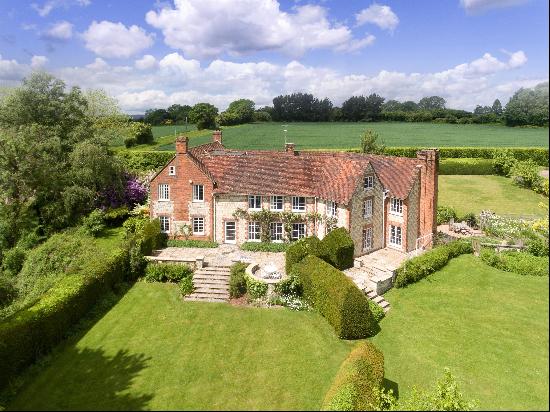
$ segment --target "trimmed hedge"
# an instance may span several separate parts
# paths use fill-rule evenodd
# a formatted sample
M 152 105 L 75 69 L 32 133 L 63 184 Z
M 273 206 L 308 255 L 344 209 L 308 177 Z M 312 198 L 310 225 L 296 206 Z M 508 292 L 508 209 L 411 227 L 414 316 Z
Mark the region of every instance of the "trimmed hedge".
M 409 284 L 417 282 L 445 266 L 449 260 L 462 254 L 472 253 L 473 251 L 471 243 L 463 241 L 455 241 L 444 245 L 440 246 L 428 251 L 417 257 L 405 261 L 396 271 L 396 275 L 395 286 L 399 288 L 404 287 Z
M 473 158 L 460 158 L 458 159 L 444 159 L 440 161 L 439 170 L 439 175 L 490 175 L 495 174 L 493 167 L 493 162 L 491 159 Z
M 533 276 L 549 276 L 549 266 L 547 257 L 537 256 L 524 252 L 508 251 L 497 253 L 493 248 L 483 248 L 480 253 L 480 258 L 487 264 L 503 271 L 512 272 L 522 275 Z
M 217 242 L 202 240 L 187 240 L 169 239 L 167 242 L 167 246 L 172 247 L 176 247 L 205 248 L 215 248 L 219 246 Z
M 21 372 L 23 368 L 31 364 L 40 356 L 48 352 L 63 339 L 70 327 L 79 321 L 94 305 L 103 294 L 110 290 L 116 283 L 138 276 L 133 273 L 133 260 L 143 260 L 143 254 L 150 254 L 153 248 L 160 246 L 163 240 L 158 220 L 146 223 L 142 230 L 131 235 L 118 252 L 104 259 L 89 260 L 87 267 L 80 269 L 78 274 L 69 274 L 65 276 L 44 294 L 38 302 L 27 308 L 20 310 L 0 324 L 0 363 L 2 367 L 0 375 L 0 388 L 6 386 L 14 376 Z
M 290 244 L 286 243 L 264 242 L 244 242 L 240 247 L 241 250 L 249 251 L 272 252 L 276 253 L 279 252 L 285 252 L 289 248 Z
M 174 157 L 175 152 L 171 151 L 141 151 L 133 150 L 135 151 L 121 150 L 116 153 L 116 155 L 129 170 L 140 171 L 158 170 Z
M 237 298 L 242 296 L 247 292 L 247 287 L 245 277 L 245 270 L 248 265 L 246 263 L 238 262 L 231 266 L 230 272 L 229 289 L 229 293 L 231 298 Z
M 268 285 L 267 283 L 249 276 L 248 276 L 245 271 L 244 278 L 246 285 L 246 289 L 250 297 L 254 299 L 259 299 L 266 296 L 268 291 Z
M 350 354 L 342 364 L 337 374 L 335 379 L 326 395 L 323 403 L 322 410 L 364 411 L 371 410 L 379 410 L 378 399 L 378 393 L 382 385 L 384 377 L 384 358 L 382 352 L 375 347 L 371 342 L 366 341 L 359 344 Z
M 179 283 L 183 278 L 192 277 L 193 272 L 189 266 L 185 264 L 169 263 L 158 263 L 148 262 L 145 272 L 145 280 L 148 282 L 170 282 Z
M 293 265 L 299 262 L 304 258 L 309 255 L 317 256 L 323 258 L 322 241 L 315 236 L 310 236 L 312 237 L 303 238 L 293 243 L 287 248 L 285 256 L 285 269 L 287 274 L 290 273 Z
M 333 266 L 341 270 L 347 269 L 353 266 L 354 244 L 349 232 L 344 228 L 341 227 L 333 230 L 322 239 L 322 248 L 325 258 L 323 259 Z
M 339 337 L 343 339 L 358 339 L 374 335 L 378 330 L 378 326 L 370 309 L 368 299 L 345 274 L 316 256 L 308 256 L 292 266 L 293 274 L 298 276 L 303 289 L 303 296 L 331 325 Z

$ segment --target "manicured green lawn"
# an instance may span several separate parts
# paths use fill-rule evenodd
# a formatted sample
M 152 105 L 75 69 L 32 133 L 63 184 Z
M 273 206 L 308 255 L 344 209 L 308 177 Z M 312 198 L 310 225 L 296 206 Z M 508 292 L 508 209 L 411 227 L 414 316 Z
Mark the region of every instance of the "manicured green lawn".
M 531 409 L 548 410 L 549 354 L 549 291 L 548 278 L 529 277 L 500 271 L 485 265 L 471 254 L 453 260 L 442 270 L 423 280 L 404 289 L 394 289 L 384 295 L 393 307 L 381 324 L 382 331 L 372 340 L 384 353 L 386 379 L 397 383 L 401 396 L 408 393 L 413 385 L 429 387 L 443 374 L 444 367 L 449 367 L 458 380 L 465 395 L 479 400 L 481 409 L 522 410 Z
M 287 127 L 288 142 L 295 142 L 297 149 L 343 149 L 359 147 L 361 134 L 367 129 L 373 129 L 378 133 L 387 146 L 421 146 L 432 147 L 455 146 L 511 146 L 548 147 L 548 128 L 514 128 L 497 125 L 465 125 L 395 122 L 361 123 L 334 122 L 320 123 L 291 123 Z M 271 122 L 242 125 L 223 128 L 224 144 L 228 147 L 238 149 L 281 149 L 284 145 L 283 123 Z M 191 145 L 197 145 L 211 141 L 211 131 L 201 132 L 191 138 Z M 161 150 L 174 150 L 173 139 L 162 142 Z M 167 133 L 173 135 L 173 126 L 171 130 L 165 129 Z
M 478 213 L 487 208 L 498 214 L 524 216 L 542 216 L 546 215 L 546 210 L 538 206 L 540 202 L 547 204 L 549 199 L 530 190 L 515 186 L 511 179 L 499 176 L 489 175 L 485 176 L 457 175 L 440 175 L 439 179 L 438 204 L 455 208 L 460 216 L 469 212 Z
M 339 340 L 325 320 L 314 312 L 294 312 L 284 309 L 242 308 L 225 304 L 181 302 L 175 285 L 136 283 L 122 299 L 77 342 L 63 346 L 19 393 L 9 408 L 14 409 L 108 410 L 153 409 L 261 409 L 265 410 L 298 409 L 318 409 L 340 365 L 351 349 L 352 343 Z

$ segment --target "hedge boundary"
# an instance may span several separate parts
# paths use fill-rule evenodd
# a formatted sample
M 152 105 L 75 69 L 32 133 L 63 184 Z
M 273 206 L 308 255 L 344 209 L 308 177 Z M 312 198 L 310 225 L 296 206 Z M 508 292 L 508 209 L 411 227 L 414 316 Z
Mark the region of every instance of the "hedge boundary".
M 472 243 L 468 242 L 457 240 L 430 250 L 417 257 L 404 261 L 400 267 L 396 271 L 395 287 L 401 288 L 418 281 L 430 275 L 445 266 L 449 260 L 462 254 L 473 253 Z
M 366 341 L 356 346 L 342 364 L 333 382 L 326 395 L 323 403 L 322 410 L 350 410 L 355 411 L 378 410 L 378 404 L 377 394 L 382 385 L 384 377 L 384 360 L 383 353 L 375 347 L 373 343 Z
M 303 288 L 303 296 L 308 303 L 312 304 L 334 329 L 337 335 L 343 339 L 359 339 L 374 335 L 380 329 L 370 309 L 368 299 L 344 273 L 318 257 L 309 255 L 292 266 L 292 273 L 298 276 Z
M 71 327 L 75 324 L 94 306 L 101 296 L 113 288 L 115 284 L 134 277 L 131 272 L 132 264 L 132 254 L 150 254 L 153 247 L 158 245 L 160 227 L 157 221 L 151 221 L 144 227 L 142 232 L 134 234 L 132 238 L 139 238 L 139 242 L 132 239 L 126 241 L 118 252 L 105 260 L 90 262 L 89 269 L 82 274 L 69 274 L 44 294 L 40 300 L 30 307 L 20 310 L 0 324 L 0 388 L 4 387 L 26 367 L 48 352 L 64 338 Z
M 447 159 L 441 159 L 439 166 L 439 175 L 496 175 L 495 171 L 493 167 L 493 163 L 492 159 L 474 158 L 451 158 Z

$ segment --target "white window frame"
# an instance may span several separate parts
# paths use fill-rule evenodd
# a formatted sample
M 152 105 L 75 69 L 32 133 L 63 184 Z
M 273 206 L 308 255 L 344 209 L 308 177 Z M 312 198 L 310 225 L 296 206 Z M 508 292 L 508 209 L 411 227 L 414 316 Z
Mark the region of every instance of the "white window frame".
M 169 167 L 169 176 L 175 176 L 176 174 L 176 167 L 172 165 L 170 166 Z
M 363 218 L 371 218 L 373 214 L 373 199 L 371 198 L 367 198 L 369 199 L 365 199 L 363 203 Z
M 162 233 L 170 233 L 170 217 L 168 216 L 159 216 L 159 218 L 161 230 Z
M 205 218 L 203 217 L 193 217 L 192 220 L 192 225 L 193 235 L 204 235 L 205 233 Z M 199 229 L 202 227 L 202 230 L 196 230 L 196 228 Z
M 261 227 L 259 222 L 255 221 L 250 221 L 252 222 L 248 222 L 248 241 L 251 242 L 260 242 L 261 240 Z
M 197 184 L 196 186 L 194 183 L 193 188 L 193 202 L 204 202 L 204 185 Z
M 336 217 L 337 215 L 337 203 L 333 201 L 327 201 L 326 210 L 327 208 L 327 216 L 332 217 Z
M 366 175 L 364 179 L 364 189 L 372 189 L 374 186 L 374 176 L 372 175 Z
M 305 212 L 306 210 L 306 198 L 302 196 L 293 196 L 292 199 L 292 211 L 295 212 Z
M 236 221 L 224 221 L 224 243 L 230 244 L 234 244 L 236 243 L 237 235 L 237 226 Z M 233 224 L 234 228 L 233 239 L 228 239 L 228 227 L 227 229 L 228 224 Z
M 282 222 L 271 222 L 270 225 L 270 237 L 272 242 L 278 243 L 283 242 L 283 234 L 284 230 Z
M 248 209 L 251 210 L 261 210 L 262 208 L 262 196 L 260 195 L 249 195 L 248 198 Z M 252 204 L 253 206 L 250 205 Z
M 292 225 L 291 240 L 295 241 L 306 237 L 307 233 L 305 232 L 307 231 L 306 224 L 302 222 L 297 222 L 299 223 L 293 223 Z
M 390 237 L 389 242 L 391 246 L 402 248 L 402 237 L 403 235 L 401 226 L 390 225 Z
M 363 229 L 363 236 L 362 251 L 368 251 L 372 249 L 373 247 L 373 231 L 372 227 L 368 227 Z
M 158 200 L 161 201 L 169 201 L 170 199 L 170 188 L 169 184 L 162 183 L 158 185 Z
M 284 196 L 278 195 L 274 195 L 270 197 L 270 210 L 273 211 L 283 211 L 284 209 Z M 276 208 L 277 204 L 279 199 L 280 199 L 281 208 Z
M 403 200 L 395 197 L 391 197 L 390 200 L 390 213 L 394 214 L 395 215 L 403 215 Z

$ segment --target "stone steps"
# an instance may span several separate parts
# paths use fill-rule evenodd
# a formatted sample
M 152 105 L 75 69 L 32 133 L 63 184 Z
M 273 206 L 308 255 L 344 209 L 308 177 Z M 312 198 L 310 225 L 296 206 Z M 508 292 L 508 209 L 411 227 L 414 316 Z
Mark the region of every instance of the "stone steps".
M 374 290 L 367 288 L 363 290 L 366 296 L 372 301 L 379 305 L 384 311 L 386 314 L 390 309 L 390 303 L 385 300 L 383 296 L 377 294 Z
M 184 298 L 185 300 L 192 301 L 215 302 L 227 302 L 229 299 L 229 286 L 230 272 L 229 267 L 221 266 L 208 266 L 197 270 L 193 276 L 194 292 Z

